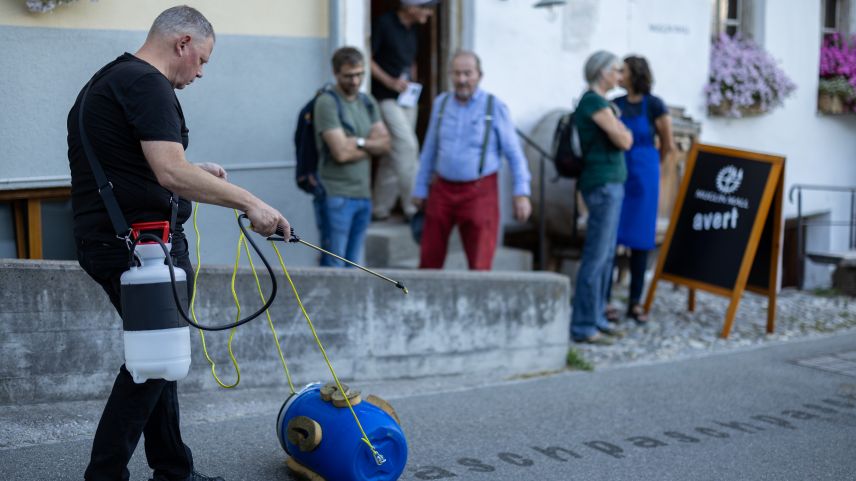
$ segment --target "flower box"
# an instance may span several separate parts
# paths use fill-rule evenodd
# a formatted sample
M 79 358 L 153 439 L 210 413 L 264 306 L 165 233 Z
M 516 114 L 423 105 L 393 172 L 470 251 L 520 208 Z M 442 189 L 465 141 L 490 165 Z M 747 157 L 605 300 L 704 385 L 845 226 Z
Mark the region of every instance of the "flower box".
M 856 37 L 852 37 L 848 40 L 837 34 L 833 34 L 825 38 L 821 48 L 818 93 L 818 111 L 825 114 L 837 115 L 856 112 Z
M 736 118 L 763 114 L 778 106 L 782 105 L 785 98 L 795 90 L 796 86 L 779 67 L 774 59 L 765 51 L 751 40 L 737 36 L 733 38 L 722 33 L 713 43 L 711 52 L 709 80 L 704 90 L 708 111 L 710 115 Z
M 762 115 L 767 112 L 761 105 L 761 104 L 757 102 L 747 106 L 734 106 L 730 100 L 723 100 L 720 104 L 708 106 L 708 113 L 713 116 L 730 117 L 750 117 Z
M 829 94 L 830 93 L 818 92 L 818 111 L 824 114 L 833 115 L 839 115 L 845 113 L 845 103 L 840 96 Z

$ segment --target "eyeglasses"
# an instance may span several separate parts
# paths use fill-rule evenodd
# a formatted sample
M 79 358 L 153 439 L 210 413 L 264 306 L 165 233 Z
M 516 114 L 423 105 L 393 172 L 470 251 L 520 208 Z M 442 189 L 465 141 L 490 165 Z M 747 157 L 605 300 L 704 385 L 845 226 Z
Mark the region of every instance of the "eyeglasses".
M 346 74 L 339 74 L 340 77 L 350 80 L 353 79 L 361 78 L 365 76 L 365 71 L 359 71 L 361 72 L 357 72 Z

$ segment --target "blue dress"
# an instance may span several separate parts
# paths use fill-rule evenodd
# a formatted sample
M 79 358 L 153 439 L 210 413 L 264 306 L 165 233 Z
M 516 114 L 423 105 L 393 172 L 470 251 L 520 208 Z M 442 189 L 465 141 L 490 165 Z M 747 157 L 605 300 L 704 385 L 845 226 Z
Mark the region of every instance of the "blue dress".
M 654 141 L 656 130 L 652 120 L 665 112 L 665 108 L 660 100 L 644 94 L 640 108 L 634 108 L 640 104 L 631 104 L 625 95 L 615 100 L 622 112 L 621 120 L 633 134 L 633 147 L 625 155 L 628 175 L 625 185 L 625 191 L 620 218 L 617 239 L 617 243 L 632 249 L 651 250 L 655 247 L 656 226 L 658 205 L 660 167 L 660 156 Z

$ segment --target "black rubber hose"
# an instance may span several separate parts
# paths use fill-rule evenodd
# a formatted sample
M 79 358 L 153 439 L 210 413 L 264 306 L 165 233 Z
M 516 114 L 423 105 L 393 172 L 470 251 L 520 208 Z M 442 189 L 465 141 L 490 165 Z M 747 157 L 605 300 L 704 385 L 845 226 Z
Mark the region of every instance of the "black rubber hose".
M 152 234 L 142 234 L 133 241 L 130 250 L 129 264 L 134 264 L 133 259 L 135 247 L 141 240 L 148 239 L 156 241 L 161 247 L 164 252 L 169 270 L 173 294 L 176 305 L 181 315 L 188 324 L 198 329 L 208 331 L 219 331 L 231 329 L 242 325 L 258 317 L 268 309 L 274 300 L 277 292 L 277 285 L 274 272 L 267 260 L 249 234 L 240 219 L 248 217 L 242 213 L 237 220 L 238 224 L 246 239 L 257 253 L 267 269 L 270 275 L 271 283 L 271 291 L 269 299 L 258 311 L 247 317 L 231 323 L 218 326 L 204 326 L 197 323 L 188 315 L 181 303 L 178 292 L 173 263 L 169 251 L 161 238 Z

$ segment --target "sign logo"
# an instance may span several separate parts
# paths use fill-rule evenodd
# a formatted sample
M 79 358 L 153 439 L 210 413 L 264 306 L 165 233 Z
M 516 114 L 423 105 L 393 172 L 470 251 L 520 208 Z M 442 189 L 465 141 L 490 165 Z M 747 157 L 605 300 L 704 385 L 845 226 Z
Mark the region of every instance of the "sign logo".
M 722 168 L 717 175 L 716 180 L 716 186 L 719 191 L 724 194 L 730 194 L 736 191 L 741 186 L 743 175 L 743 169 L 738 169 L 732 165 Z

